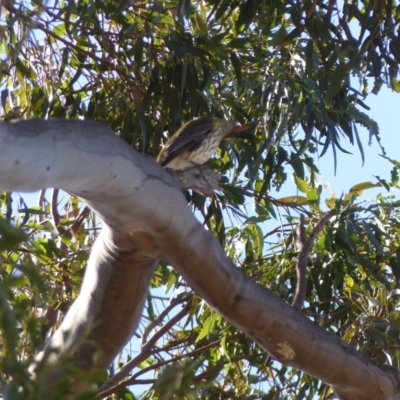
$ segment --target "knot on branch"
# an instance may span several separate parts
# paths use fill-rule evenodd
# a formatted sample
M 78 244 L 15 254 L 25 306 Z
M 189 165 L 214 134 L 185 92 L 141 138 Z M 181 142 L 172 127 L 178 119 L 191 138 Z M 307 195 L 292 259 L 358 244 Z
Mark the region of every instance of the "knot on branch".
M 191 189 L 196 191 L 206 196 L 212 196 L 215 191 L 221 189 L 218 183 L 222 180 L 222 175 L 218 172 L 214 170 L 210 165 L 199 165 L 183 170 L 172 170 L 167 168 L 171 173 L 175 175 L 178 180 L 180 188 L 183 190 Z

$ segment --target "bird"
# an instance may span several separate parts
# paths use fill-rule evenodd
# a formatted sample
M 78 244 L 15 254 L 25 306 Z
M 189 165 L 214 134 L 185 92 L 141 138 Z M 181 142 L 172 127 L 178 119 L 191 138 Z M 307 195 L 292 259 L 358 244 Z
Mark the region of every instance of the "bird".
M 202 117 L 188 122 L 181 127 L 168 141 L 156 160 L 161 166 L 175 170 L 183 170 L 195 166 L 202 165 L 211 158 L 220 144 L 221 140 L 235 136 L 235 134 L 244 130 L 248 129 L 249 125 L 239 125 L 234 122 L 212 117 Z

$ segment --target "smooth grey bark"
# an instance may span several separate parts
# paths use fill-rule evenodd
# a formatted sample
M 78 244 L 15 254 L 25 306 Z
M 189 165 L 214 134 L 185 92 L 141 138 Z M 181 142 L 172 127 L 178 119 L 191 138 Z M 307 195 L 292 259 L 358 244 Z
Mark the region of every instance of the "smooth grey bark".
M 39 374 L 38 378 L 45 387 L 49 387 L 53 381 L 62 377 L 63 369 L 59 362 L 60 357 L 73 355 L 80 367 L 89 370 L 93 367 L 106 369 L 118 353 L 133 335 L 139 322 L 151 279 L 156 263 L 154 259 L 142 256 L 136 252 L 134 248 L 128 250 L 124 249 L 120 242 L 106 225 L 94 244 L 88 263 L 81 290 L 79 295 L 70 308 L 61 325 L 48 342 L 45 349 L 36 358 L 37 363 L 46 363 L 39 368 L 45 370 Z
M 87 321 L 106 320 L 109 327 L 104 334 L 99 330 L 95 339 L 102 346 L 104 363 L 112 358 L 133 331 L 141 311 L 152 269 L 157 259 L 164 259 L 176 268 L 196 292 L 222 315 L 252 338 L 282 363 L 298 368 L 330 384 L 340 399 L 362 400 L 400 399 L 399 372 L 392 368 L 379 366 L 333 335 L 320 328 L 272 293 L 243 274 L 226 256 L 216 239 L 204 229 L 191 213 L 173 177 L 149 158 L 138 154 L 103 125 L 85 121 L 30 121 L 12 124 L 0 123 L 0 190 L 30 191 L 50 187 L 62 188 L 81 197 L 101 216 L 107 227 L 93 249 L 79 301 L 81 305 L 72 307 L 60 329 L 68 328 L 73 337 L 67 341 L 60 340 L 58 331 L 51 340 L 49 346 L 58 346 L 61 353 L 70 351 L 78 341 L 73 336 L 87 327 Z M 105 294 L 114 293 L 112 288 L 120 286 L 135 293 L 135 302 L 125 307 Z M 123 324 L 124 332 L 117 346 L 106 345 Z M 80 347 L 81 357 L 86 358 L 85 347 Z M 128 268 L 137 270 L 128 276 Z M 111 323 L 115 317 L 115 311 L 121 314 Z

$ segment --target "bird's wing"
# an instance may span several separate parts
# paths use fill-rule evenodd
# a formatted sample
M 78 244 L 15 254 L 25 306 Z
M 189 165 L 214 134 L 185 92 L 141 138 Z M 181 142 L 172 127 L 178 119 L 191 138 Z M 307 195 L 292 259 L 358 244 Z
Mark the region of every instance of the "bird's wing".
M 193 124 L 185 128 L 180 132 L 172 138 L 171 142 L 167 144 L 165 148 L 161 154 L 158 161 L 163 166 L 167 165 L 171 161 L 180 154 L 181 154 L 185 151 L 193 151 L 197 149 L 201 144 L 206 137 L 211 133 L 212 129 L 212 124 L 209 122 L 202 122 L 198 124 Z

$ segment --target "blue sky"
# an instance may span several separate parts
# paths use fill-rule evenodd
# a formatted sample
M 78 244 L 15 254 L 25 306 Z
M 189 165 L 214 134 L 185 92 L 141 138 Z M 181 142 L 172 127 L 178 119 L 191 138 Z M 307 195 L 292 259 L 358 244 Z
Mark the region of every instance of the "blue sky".
M 378 175 L 382 178 L 390 179 L 390 171 L 392 168 L 392 164 L 380 156 L 381 150 L 375 139 L 368 147 L 369 133 L 366 128 L 358 127 L 358 131 L 363 144 L 365 156 L 364 167 L 362 164 L 361 156 L 356 146 L 346 146 L 346 149 L 350 150 L 354 153 L 350 155 L 339 152 L 336 176 L 334 172 L 333 159 L 332 152 L 328 152 L 317 164 L 323 176 L 329 183 L 338 196 L 343 192 L 347 192 L 353 185 L 365 181 L 376 181 L 373 175 Z M 386 151 L 387 156 L 400 161 L 400 141 L 399 128 L 395 122 L 395 117 L 398 111 L 400 114 L 400 95 L 385 87 L 382 88 L 378 95 L 370 94 L 367 98 L 365 102 L 371 109 L 370 111 L 362 110 L 378 123 L 380 131 L 381 142 Z

